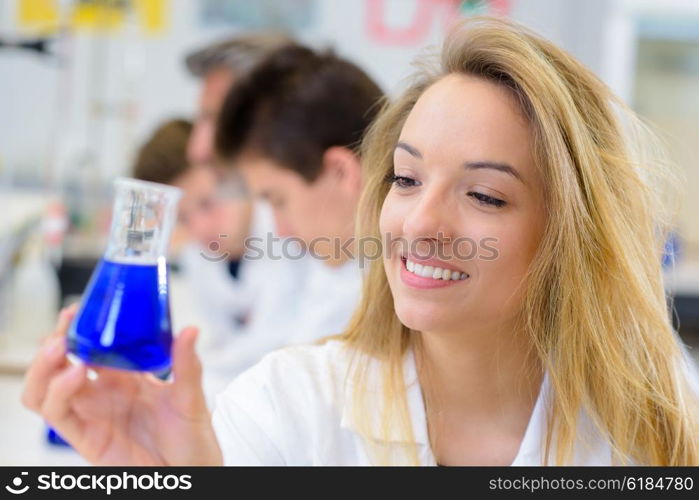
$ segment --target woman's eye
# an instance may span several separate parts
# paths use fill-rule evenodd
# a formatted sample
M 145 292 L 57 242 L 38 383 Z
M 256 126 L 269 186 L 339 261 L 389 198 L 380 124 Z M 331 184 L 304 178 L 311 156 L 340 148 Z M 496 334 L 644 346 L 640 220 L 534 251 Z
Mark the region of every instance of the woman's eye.
M 416 186 L 418 184 L 416 180 L 409 177 L 403 176 L 391 175 L 388 180 L 393 184 L 394 184 L 400 188 L 407 188 Z
M 492 206 L 497 207 L 501 207 L 507 203 L 503 200 L 486 195 L 482 193 L 476 192 L 469 192 L 468 195 L 476 199 L 480 204 Z

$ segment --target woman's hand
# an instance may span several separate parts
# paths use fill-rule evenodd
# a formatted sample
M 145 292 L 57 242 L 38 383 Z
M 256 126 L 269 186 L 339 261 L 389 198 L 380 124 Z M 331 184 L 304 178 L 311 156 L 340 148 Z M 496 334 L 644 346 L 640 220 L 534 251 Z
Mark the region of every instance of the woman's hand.
M 151 374 L 99 367 L 93 370 L 99 375 L 95 380 L 88 378 L 86 365 L 81 364 L 73 365 L 66 360 L 66 332 L 75 314 L 75 307 L 61 311 L 55 332 L 48 337 L 27 372 L 22 400 L 24 405 L 38 413 L 89 462 L 100 465 L 222 465 L 222 455 L 211 422 L 201 385 L 201 364 L 195 352 L 194 346 L 198 332 L 195 328 L 186 328 L 175 340 L 173 351 L 174 382 L 161 381 Z

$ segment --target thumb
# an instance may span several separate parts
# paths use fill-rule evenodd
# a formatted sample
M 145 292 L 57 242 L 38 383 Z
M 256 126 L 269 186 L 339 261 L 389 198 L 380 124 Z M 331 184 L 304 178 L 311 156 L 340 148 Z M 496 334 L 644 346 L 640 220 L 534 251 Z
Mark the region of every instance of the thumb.
M 177 400 L 184 405 L 184 409 L 188 412 L 197 412 L 201 406 L 206 407 L 202 387 L 202 365 L 195 349 L 195 344 L 200 330 L 194 327 L 186 327 L 175 340 L 173 356 L 173 387 Z

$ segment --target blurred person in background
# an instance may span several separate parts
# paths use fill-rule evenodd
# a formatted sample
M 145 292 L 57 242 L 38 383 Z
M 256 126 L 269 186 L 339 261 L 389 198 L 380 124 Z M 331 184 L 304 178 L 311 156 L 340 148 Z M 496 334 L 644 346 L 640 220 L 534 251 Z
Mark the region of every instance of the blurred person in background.
M 247 289 L 240 265 L 243 254 L 243 243 L 249 232 L 252 203 L 245 192 L 240 192 L 237 199 L 222 191 L 216 170 L 208 165 L 194 165 L 188 160 L 187 150 L 193 129 L 193 123 L 182 119 L 175 119 L 162 123 L 142 146 L 134 163 L 133 176 L 137 179 L 176 186 L 183 190 L 183 195 L 179 203 L 177 222 L 173 235 L 172 248 L 175 255 L 180 257 L 185 256 L 185 275 L 191 298 L 201 310 L 202 319 L 209 325 L 208 331 L 213 326 L 219 334 L 217 338 L 204 337 L 215 344 L 225 342 L 225 337 L 244 325 L 252 299 L 252 290 Z M 234 258 L 207 259 L 205 251 L 213 247 L 217 250 L 216 242 L 223 235 L 231 239 L 225 248 Z
M 251 262 L 243 259 L 245 238 L 253 233 L 262 235 L 273 229 L 267 207 L 250 199 L 240 176 L 216 168 L 214 150 L 214 129 L 223 100 L 235 81 L 245 75 L 261 60 L 277 48 L 294 43 L 288 36 L 274 32 L 263 32 L 236 36 L 207 46 L 190 53 L 185 60 L 188 71 L 202 82 L 196 119 L 189 131 L 186 146 L 186 160 L 192 167 L 179 174 L 174 184 L 183 189 L 184 195 L 179 207 L 179 218 L 196 244 L 184 246 L 180 256 L 182 268 L 196 299 L 207 312 L 207 319 L 220 341 L 213 344 L 227 343 L 229 331 L 237 329 L 248 320 L 246 312 L 263 281 L 250 270 Z M 173 179 L 162 178 L 159 182 L 172 183 Z
M 211 234 L 226 234 L 236 212 L 229 207 L 238 201 L 221 188 L 220 173 L 210 166 L 190 164 L 187 149 L 193 128 L 191 121 L 174 119 L 161 124 L 142 146 L 136 158 L 132 174 L 137 179 L 179 187 L 184 192 L 178 206 L 178 217 L 173 239 L 173 253 L 182 255 L 191 252 L 180 271 L 181 287 L 172 286 L 173 320 L 179 325 L 194 322 L 201 325 L 202 337 L 198 347 L 204 366 L 204 388 L 209 400 L 236 374 L 254 364 L 258 358 L 279 345 L 279 337 L 288 336 L 289 325 L 297 311 L 295 299 L 297 289 L 303 282 L 303 263 L 290 260 L 272 260 L 264 258 L 247 259 L 242 248 L 240 261 L 214 260 L 201 250 Z M 266 220 L 252 225 L 251 236 L 261 239 L 267 236 L 263 231 L 271 224 Z M 240 193 L 240 203 L 253 204 L 245 193 Z M 235 275 L 228 273 L 235 261 L 239 270 Z M 241 248 L 247 234 L 237 234 Z
M 280 345 L 312 341 L 319 337 L 344 330 L 357 303 L 361 284 L 361 272 L 354 255 L 354 222 L 362 184 L 362 165 L 356 149 L 378 110 L 383 94 L 377 84 L 357 66 L 329 52 L 317 52 L 301 46 L 287 46 L 275 52 L 262 62 L 232 89 L 223 105 L 217 128 L 216 145 L 221 161 L 242 173 L 250 190 L 271 205 L 278 237 L 291 237 L 300 242 L 311 257 L 300 309 L 294 320 L 295 332 L 291 338 L 284 338 Z
M 204 47 L 189 54 L 185 59 L 186 67 L 191 74 L 201 80 L 201 89 L 197 114 L 192 134 L 187 147 L 187 154 L 191 164 L 214 164 L 215 160 L 214 142 L 215 128 L 223 102 L 234 82 L 245 75 L 261 60 L 278 48 L 295 43 L 293 39 L 283 34 L 274 32 L 261 32 L 233 37 Z
M 217 172 L 209 165 L 192 165 L 188 159 L 187 150 L 193 127 L 192 122 L 182 119 L 173 119 L 162 124 L 156 129 L 139 150 L 132 172 L 133 177 L 141 180 L 176 186 L 182 189 L 183 194 L 178 206 L 177 222 L 173 232 L 171 248 L 175 257 L 174 262 L 189 261 L 175 268 L 181 281 L 172 280 L 170 290 L 173 309 L 173 322 L 179 326 L 193 321 L 202 325 L 203 336 L 197 348 L 205 366 L 204 385 L 206 395 L 212 395 L 220 388 L 217 382 L 220 376 L 228 378 L 227 368 L 212 361 L 218 351 L 235 337 L 242 335 L 254 298 L 254 292 L 239 272 L 241 260 L 206 261 L 203 251 L 210 242 L 233 229 L 249 230 L 249 218 L 240 223 L 240 216 L 249 215 L 251 202 L 245 197 L 238 200 L 230 200 L 221 192 Z M 241 244 L 247 234 L 238 234 Z M 248 274 L 251 266 L 241 266 Z M 242 251 L 234 254 L 242 256 Z
M 270 347 L 267 332 L 273 330 L 283 337 L 295 304 L 296 291 L 304 281 L 303 263 L 287 260 L 273 261 L 264 257 L 246 260 L 245 239 L 250 236 L 262 239 L 274 229 L 268 206 L 251 200 L 240 174 L 216 168 L 213 150 L 213 133 L 221 103 L 232 85 L 274 49 L 294 42 L 287 36 L 275 33 L 258 33 L 238 36 L 200 49 L 187 56 L 186 65 L 190 72 L 202 80 L 199 107 L 195 123 L 174 119 L 160 126 L 142 148 L 135 163 L 133 174 L 139 179 L 177 186 L 184 191 L 178 209 L 178 224 L 173 236 L 173 247 L 177 254 L 184 288 L 183 295 L 193 306 L 190 312 L 204 328 L 199 350 L 204 360 L 206 394 L 212 397 L 231 377 L 253 364 L 259 357 L 278 345 L 276 338 Z M 175 311 L 174 318 L 183 317 Z

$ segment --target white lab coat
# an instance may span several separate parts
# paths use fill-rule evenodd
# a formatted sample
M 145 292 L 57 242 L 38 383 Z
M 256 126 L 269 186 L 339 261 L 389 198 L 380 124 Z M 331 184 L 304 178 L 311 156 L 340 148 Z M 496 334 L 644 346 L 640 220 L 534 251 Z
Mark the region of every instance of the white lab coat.
M 241 260 L 237 280 L 230 275 L 227 261 L 208 260 L 202 254 L 211 255 L 196 245 L 187 245 L 180 254 L 181 275 L 172 304 L 173 321 L 177 332 L 186 324 L 196 325 L 200 330 L 197 348 L 204 370 L 204 389 L 208 402 L 213 405 L 215 395 L 222 390 L 233 377 L 254 364 L 265 354 L 286 344 L 284 338 L 289 336 L 288 326 L 299 307 L 300 295 L 297 291 L 305 289 L 307 265 L 305 261 L 282 258 L 280 241 L 274 247 L 274 256 L 265 253 L 261 258 L 250 259 L 250 254 L 257 257 L 258 252 L 251 252 Z M 257 202 L 254 209 L 250 237 L 261 239 L 265 243 L 255 243 L 255 248 L 267 248 L 267 240 L 273 233 L 274 224 L 270 209 L 265 203 Z
M 180 314 L 177 304 L 173 303 L 173 314 L 175 321 L 179 316 L 200 327 L 200 336 L 197 348 L 204 367 L 204 390 L 211 407 L 215 402 L 215 396 L 236 376 L 256 363 L 267 353 L 288 345 L 311 342 L 325 336 L 343 332 L 358 302 L 361 285 L 361 272 L 356 261 L 350 261 L 338 267 L 332 267 L 308 255 L 298 258 L 302 254 L 299 247 L 278 241 L 273 245 L 272 256 L 268 251 L 268 241 L 273 233 L 274 224 L 270 207 L 261 201 L 255 203 L 251 236 L 262 239 L 255 242 L 255 248 L 265 248 L 264 258 L 249 259 L 260 252 L 252 251 L 241 260 L 238 280 L 230 277 L 226 261 L 216 262 L 205 259 L 197 246 L 189 246 L 180 256 L 187 299 L 194 307 L 190 314 Z M 244 325 L 236 324 L 236 318 L 247 318 Z M 282 247 L 286 248 L 291 258 L 283 257 Z M 184 325 L 176 324 L 177 331 Z
M 232 277 L 229 272 L 227 259 L 218 260 L 216 255 L 194 243 L 189 243 L 180 251 L 179 260 L 182 278 L 187 290 L 187 299 L 194 308 L 194 315 L 201 330 L 199 347 L 202 352 L 214 351 L 228 344 L 231 338 L 241 333 L 244 329 L 244 321 L 248 320 L 250 310 L 261 294 L 265 293 L 266 277 L 269 266 L 267 260 L 253 260 L 241 259 L 239 266 L 237 279 Z M 250 236 L 264 238 L 266 233 L 272 231 L 273 225 L 269 207 L 262 203 L 256 203 L 253 212 Z M 173 316 L 177 319 L 177 307 L 182 304 L 174 304 Z M 290 273 L 284 273 L 280 280 L 292 277 Z
M 218 398 L 213 423 L 227 465 L 371 465 L 363 440 L 352 422 L 351 385 L 345 385 L 349 354 L 341 341 L 334 340 L 321 345 L 291 347 L 267 355 L 260 363 L 236 378 Z M 546 374 L 518 452 L 511 465 L 542 465 L 549 380 Z M 405 357 L 404 369 L 409 407 L 421 465 L 435 465 L 428 438 L 425 412 L 413 354 L 410 350 Z M 584 412 L 581 417 L 571 465 L 612 465 L 611 448 Z M 371 378 L 365 389 L 371 391 L 373 401 L 378 405 L 382 397 L 377 360 L 372 360 Z M 699 373 L 687 355 L 688 368 L 699 397 Z M 395 435 L 390 445 L 401 449 L 400 437 Z M 381 439 L 378 427 L 371 437 Z M 370 410 L 375 417 L 379 412 Z
M 358 304 L 361 292 L 362 278 L 362 273 L 357 261 L 351 260 L 337 267 L 328 266 L 323 260 L 309 259 L 306 269 L 307 273 L 305 287 L 300 298 L 300 308 L 294 318 L 295 324 L 292 332 L 284 345 L 292 345 L 312 342 L 318 339 L 329 335 L 342 333 L 347 325 Z
M 321 261 L 307 257 L 302 260 L 290 261 L 285 264 L 276 261 L 269 266 L 267 283 L 272 286 L 252 307 L 249 324 L 244 332 L 207 356 L 205 367 L 205 388 L 209 402 L 215 405 L 215 395 L 226 387 L 233 378 L 252 366 L 268 353 L 285 346 L 309 343 L 326 336 L 343 332 L 358 303 L 361 285 L 361 272 L 356 261 L 350 261 L 338 267 L 331 267 Z M 304 275 L 296 280 L 278 278 L 275 274 L 291 271 L 284 266 L 298 266 L 293 270 L 294 276 Z

